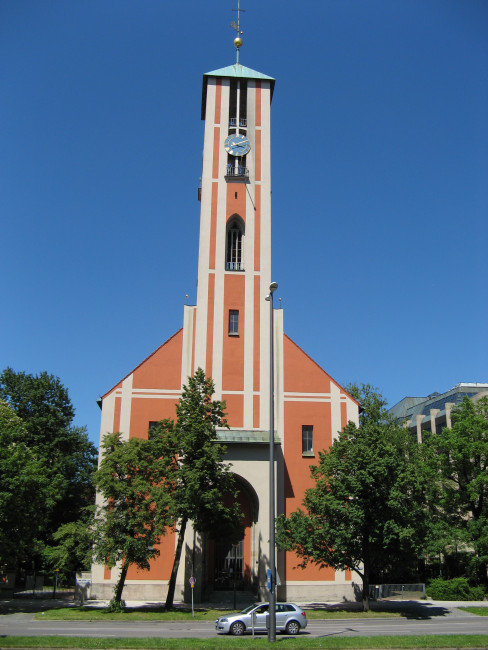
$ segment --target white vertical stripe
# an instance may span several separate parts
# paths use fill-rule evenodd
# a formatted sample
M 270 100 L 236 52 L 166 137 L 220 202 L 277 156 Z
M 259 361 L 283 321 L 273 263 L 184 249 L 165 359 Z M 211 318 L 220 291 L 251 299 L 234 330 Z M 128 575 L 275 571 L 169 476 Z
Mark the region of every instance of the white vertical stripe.
M 359 427 L 359 411 L 357 406 L 351 399 L 347 398 L 347 405 L 346 410 L 347 422 L 352 421 Z
M 275 378 L 275 427 L 283 445 L 284 442 L 284 352 L 283 329 L 283 318 L 284 314 L 282 309 L 274 309 L 274 356 Z
M 331 381 L 330 383 L 331 405 L 331 430 L 332 442 L 339 437 L 338 436 L 341 429 L 341 413 L 340 394 L 340 390 L 336 384 Z
M 226 166 L 226 155 L 224 147 L 224 142 L 227 135 L 227 130 L 229 103 L 230 81 L 223 78 L 221 90 L 221 126 L 219 148 L 219 167 L 218 176 L 219 182 L 217 204 L 216 229 L 215 260 L 215 275 L 213 341 L 213 355 L 211 374 L 215 387 L 215 399 L 221 399 L 222 393 L 223 351 L 224 320 L 227 316 L 224 312 L 224 287 L 225 265 L 227 184 L 224 178 Z M 207 374 L 211 371 L 208 369 Z
M 202 181 L 198 267 L 197 304 L 197 310 L 195 334 L 195 369 L 199 367 L 205 370 L 206 358 L 206 352 L 208 308 L 208 282 L 211 214 L 213 154 L 215 105 L 216 97 L 216 82 L 215 78 L 209 78 L 207 84 L 207 95 L 202 172 Z
M 113 429 L 114 423 L 116 388 L 112 392 L 103 399 L 102 404 L 101 422 L 100 431 L 100 443 L 99 447 L 100 451 L 98 461 L 99 465 L 102 459 L 101 448 L 103 437 L 108 433 L 114 433 Z
M 260 273 L 261 277 L 260 348 L 261 352 L 260 377 L 260 427 L 266 429 L 269 425 L 269 317 L 269 303 L 265 302 L 265 297 L 268 293 L 271 280 L 271 194 L 270 171 L 270 92 L 269 83 L 262 81 L 261 86 L 261 230 Z
M 187 384 L 188 378 L 191 374 L 193 338 L 193 331 L 195 307 L 186 305 L 184 307 L 183 330 L 182 352 L 181 373 L 181 388 Z
M 122 387 L 121 410 L 120 417 L 120 428 L 121 438 L 128 441 L 130 432 L 131 409 L 132 397 L 133 373 L 132 373 L 122 381 Z

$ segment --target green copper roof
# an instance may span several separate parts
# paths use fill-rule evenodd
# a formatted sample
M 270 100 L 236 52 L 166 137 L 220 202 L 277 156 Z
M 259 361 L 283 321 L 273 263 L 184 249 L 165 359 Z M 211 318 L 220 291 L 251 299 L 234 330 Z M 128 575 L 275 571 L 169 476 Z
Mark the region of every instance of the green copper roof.
M 204 76 L 225 77 L 231 77 L 253 79 L 258 79 L 275 81 L 273 78 L 264 74 L 239 64 L 235 64 L 211 72 L 205 73 Z
M 271 98 L 274 90 L 275 79 L 269 76 L 237 63 L 226 67 L 203 74 L 202 106 L 202 119 L 205 119 L 205 107 L 207 87 L 207 81 L 209 77 L 217 77 L 236 78 L 261 80 L 270 82 Z

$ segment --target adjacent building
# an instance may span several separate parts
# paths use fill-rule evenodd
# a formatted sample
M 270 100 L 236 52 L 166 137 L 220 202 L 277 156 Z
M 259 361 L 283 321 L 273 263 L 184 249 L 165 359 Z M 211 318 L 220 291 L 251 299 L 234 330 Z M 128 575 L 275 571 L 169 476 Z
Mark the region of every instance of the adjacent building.
M 459 383 L 449 390 L 443 393 L 434 392 L 426 397 L 405 397 L 388 411 L 394 418 L 403 422 L 417 438 L 418 442 L 422 442 L 422 432 L 427 431 L 439 434 L 445 426 L 451 429 L 451 412 L 454 407 L 460 404 L 465 397 L 475 400 L 488 395 L 488 383 Z

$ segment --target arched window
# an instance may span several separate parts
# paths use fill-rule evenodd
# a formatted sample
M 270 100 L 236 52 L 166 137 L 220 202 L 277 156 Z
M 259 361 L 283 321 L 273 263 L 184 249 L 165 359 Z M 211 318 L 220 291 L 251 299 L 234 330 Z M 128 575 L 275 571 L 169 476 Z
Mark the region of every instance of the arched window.
M 226 270 L 237 271 L 244 270 L 243 259 L 243 225 L 241 219 L 235 218 L 229 222 L 227 230 Z

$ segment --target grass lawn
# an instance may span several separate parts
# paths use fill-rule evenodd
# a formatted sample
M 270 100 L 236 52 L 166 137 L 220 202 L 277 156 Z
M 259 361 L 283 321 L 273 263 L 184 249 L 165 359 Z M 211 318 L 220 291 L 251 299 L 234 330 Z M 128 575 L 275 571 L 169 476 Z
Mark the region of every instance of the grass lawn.
M 459 607 L 458 609 L 466 611 L 470 613 L 475 614 L 481 616 L 488 616 L 488 606 L 468 606 L 466 607 Z
M 47 637 L 18 637 L 6 636 L 0 638 L 1 648 L 81 648 L 109 650 L 116 649 L 173 649 L 177 650 L 196 649 L 203 650 L 264 648 L 269 646 L 266 636 L 241 638 L 217 637 L 210 639 L 172 639 L 150 638 L 131 639 L 123 638 L 97 638 L 53 636 Z M 297 650 L 326 648 L 337 649 L 351 649 L 442 648 L 488 648 L 488 635 L 420 635 L 416 636 L 336 637 L 309 639 L 302 636 L 293 638 L 277 636 L 276 645 L 286 648 L 293 648 Z
M 37 613 L 35 617 L 36 620 L 94 620 L 143 621 L 150 621 L 201 620 L 214 621 L 224 613 L 229 613 L 233 610 L 226 611 L 210 609 L 195 609 L 193 618 L 191 609 L 185 608 L 177 608 L 167 611 L 163 608 L 127 608 L 124 612 L 118 613 L 109 612 L 107 608 L 79 607 L 64 608 L 47 610 Z M 324 608 L 306 609 L 307 619 L 375 618 L 401 617 L 400 611 L 388 612 L 373 611 L 365 612 L 349 609 L 346 607 L 328 610 Z

